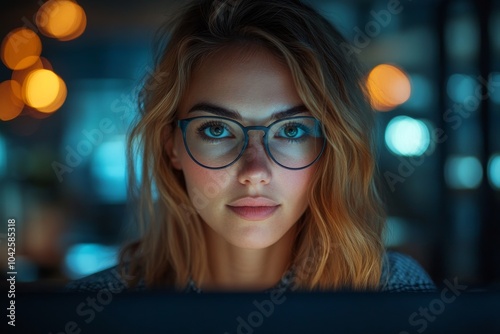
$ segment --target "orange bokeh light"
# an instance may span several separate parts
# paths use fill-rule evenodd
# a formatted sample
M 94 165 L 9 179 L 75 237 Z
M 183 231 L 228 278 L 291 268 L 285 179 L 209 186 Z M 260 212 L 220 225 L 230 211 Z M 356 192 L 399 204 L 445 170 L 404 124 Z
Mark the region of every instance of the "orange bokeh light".
M 36 23 L 41 32 L 48 37 L 56 38 L 62 41 L 66 41 L 74 39 L 80 36 L 84 31 L 86 27 L 86 14 L 82 7 L 73 1 L 65 0 L 50 0 L 41 6 L 36 16 Z
M 6 80 L 0 84 L 0 119 L 4 121 L 12 120 L 18 116 L 23 110 L 24 104 L 21 98 L 21 87 L 17 81 L 11 80 Z
M 387 111 L 391 110 L 407 101 L 411 94 L 411 86 L 410 81 L 406 73 L 396 66 L 385 64 L 381 64 L 372 69 L 368 76 L 367 82 L 367 86 L 370 96 L 373 108 L 379 111 Z
M 67 95 L 67 90 L 64 81 L 56 74 L 53 71 L 45 69 L 40 69 L 30 72 L 24 81 L 22 88 L 22 98 L 27 105 L 41 112 L 48 113 L 52 113 L 61 107 L 65 100 Z
M 24 69 L 34 64 L 38 60 L 42 50 L 41 40 L 35 32 L 27 28 L 18 28 L 9 33 L 4 39 L 1 46 L 1 58 L 4 64 L 9 68 L 13 70 L 17 70 Z
M 29 73 L 35 70 L 40 69 L 44 69 L 53 70 L 51 65 L 49 61 L 45 58 L 44 57 L 40 57 L 34 64 L 26 68 L 21 70 L 17 70 L 13 71 L 12 76 L 12 80 L 16 81 L 22 86 L 25 80 Z

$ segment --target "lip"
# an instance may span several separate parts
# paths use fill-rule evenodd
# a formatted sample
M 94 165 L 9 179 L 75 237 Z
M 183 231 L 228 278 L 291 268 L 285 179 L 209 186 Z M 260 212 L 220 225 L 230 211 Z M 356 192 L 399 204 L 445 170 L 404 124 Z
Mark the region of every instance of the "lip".
M 242 197 L 228 204 L 229 206 L 234 207 L 264 207 L 277 206 L 280 204 L 266 197 Z
M 236 207 L 228 206 L 230 210 L 231 210 L 243 219 L 251 221 L 255 221 L 264 220 L 272 216 L 279 206 L 242 206 Z
M 268 198 L 262 197 L 245 197 L 236 200 L 227 205 L 229 209 L 242 218 L 246 220 L 253 221 L 265 220 L 266 219 L 273 215 L 275 211 L 279 208 L 280 204 Z

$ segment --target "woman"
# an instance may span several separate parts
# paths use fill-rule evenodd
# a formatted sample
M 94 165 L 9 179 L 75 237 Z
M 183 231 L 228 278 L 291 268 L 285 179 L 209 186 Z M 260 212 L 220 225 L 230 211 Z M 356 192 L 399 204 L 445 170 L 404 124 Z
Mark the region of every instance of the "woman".
M 140 118 L 129 138 L 129 160 L 141 155 L 141 180 L 131 188 L 139 196 L 141 239 L 122 250 L 120 268 L 113 268 L 70 284 L 70 289 L 86 291 L 105 288 L 107 284 L 117 284 L 124 289 L 168 287 L 186 291 L 260 291 L 275 288 L 306 290 L 339 290 L 425 291 L 434 289 L 433 283 L 416 262 L 401 254 L 385 252 L 381 236 L 385 218 L 374 180 L 373 116 L 363 83 L 363 75 L 357 62 L 346 50 L 346 43 L 337 30 L 314 10 L 296 0 L 199 0 L 190 3 L 160 35 L 155 72 L 145 83 L 140 96 Z M 130 175 L 136 175 L 131 162 Z

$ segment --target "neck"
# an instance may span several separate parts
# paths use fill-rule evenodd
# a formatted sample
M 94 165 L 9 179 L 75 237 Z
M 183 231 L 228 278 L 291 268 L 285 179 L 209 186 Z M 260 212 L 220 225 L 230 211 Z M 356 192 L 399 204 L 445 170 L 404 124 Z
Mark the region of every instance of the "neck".
M 289 269 L 295 235 L 295 227 L 291 228 L 278 242 L 264 249 L 243 249 L 230 244 L 208 226 L 204 226 L 205 237 L 207 245 L 208 265 L 209 273 L 201 282 L 197 282 L 198 286 L 204 291 L 221 291 L 225 290 L 242 291 L 260 291 L 268 289 L 276 285 L 280 280 L 285 272 Z

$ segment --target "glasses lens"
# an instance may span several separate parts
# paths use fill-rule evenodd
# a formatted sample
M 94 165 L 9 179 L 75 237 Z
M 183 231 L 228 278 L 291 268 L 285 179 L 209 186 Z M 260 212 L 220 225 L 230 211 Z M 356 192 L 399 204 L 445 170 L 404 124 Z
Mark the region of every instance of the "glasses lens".
M 190 120 L 185 129 L 185 141 L 189 152 L 196 162 L 206 167 L 213 168 L 221 168 L 234 162 L 242 152 L 245 141 L 245 134 L 243 128 L 235 121 L 213 117 L 198 117 Z M 324 140 L 321 129 L 320 122 L 311 117 L 293 117 L 274 123 L 267 133 L 267 141 L 270 154 L 275 161 L 286 168 L 299 169 L 310 165 L 317 159 L 323 150 Z
M 237 158 L 241 151 L 244 144 L 244 134 L 240 126 L 235 122 L 228 120 L 217 118 L 207 117 L 195 118 L 187 124 L 186 131 L 186 143 L 189 151 L 194 159 L 199 163 L 208 167 L 215 168 L 225 166 L 233 162 Z
M 274 159 L 280 164 L 289 168 L 302 168 L 308 166 L 316 160 L 322 152 L 324 141 L 319 121 L 310 117 L 296 117 L 294 118 L 286 119 L 276 123 L 271 127 L 268 136 L 268 142 L 269 150 Z

